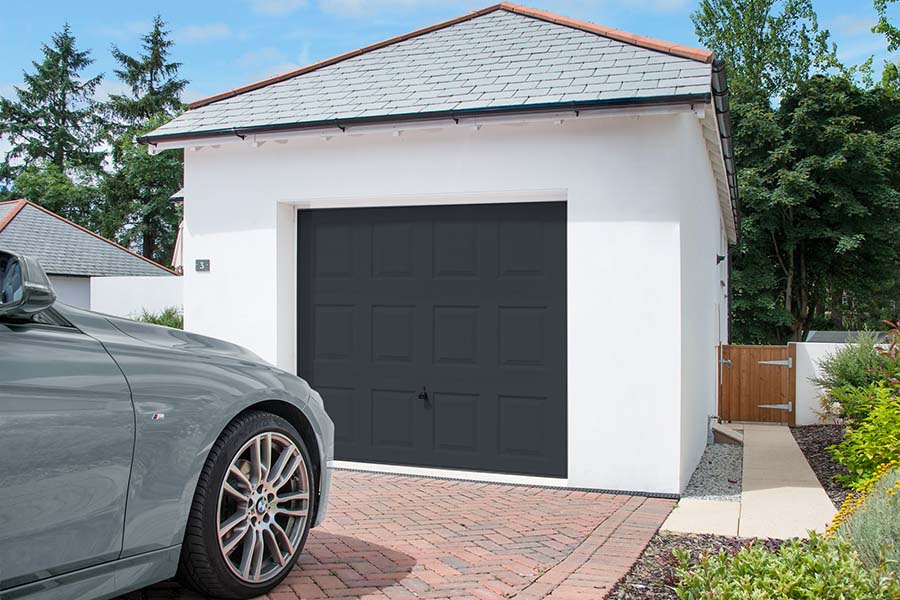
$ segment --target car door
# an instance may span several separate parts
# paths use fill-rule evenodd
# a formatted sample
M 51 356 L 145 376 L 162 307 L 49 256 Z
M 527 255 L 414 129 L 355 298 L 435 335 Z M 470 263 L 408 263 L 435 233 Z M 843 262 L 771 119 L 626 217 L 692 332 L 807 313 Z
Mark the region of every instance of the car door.
M 111 560 L 120 555 L 126 498 L 134 443 L 134 416 L 128 385 L 121 371 L 99 342 L 79 331 L 51 309 L 38 315 L 33 322 L 16 324 L 0 320 L 0 590 Z

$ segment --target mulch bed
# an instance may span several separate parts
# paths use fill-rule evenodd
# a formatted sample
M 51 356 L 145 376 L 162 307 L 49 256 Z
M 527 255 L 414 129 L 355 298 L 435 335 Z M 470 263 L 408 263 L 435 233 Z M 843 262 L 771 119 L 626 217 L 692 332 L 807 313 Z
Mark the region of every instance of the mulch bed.
M 661 532 L 654 537 L 624 579 L 619 582 L 607 596 L 607 600 L 679 600 L 675 590 L 675 568 L 677 564 L 672 551 L 676 548 L 690 549 L 692 562 L 696 563 L 702 555 L 716 553 L 723 549 L 731 555 L 751 543 L 761 543 L 774 552 L 785 542 L 778 540 L 752 540 L 725 536 L 690 534 L 679 534 L 668 532 Z
M 739 547 L 742 542 L 737 538 L 709 535 L 677 534 L 668 532 L 656 534 L 640 557 L 623 580 L 618 583 L 607 597 L 607 600 L 679 600 L 674 589 L 675 582 L 674 569 L 677 563 L 672 553 L 673 548 L 678 547 L 691 550 L 693 558 L 698 558 L 701 553 L 711 553 L 723 549 Z
M 818 425 L 804 426 L 791 428 L 795 439 L 821 484 L 837 509 L 840 507 L 850 490 L 833 479 L 835 475 L 848 473 L 845 468 L 832 460 L 826 448 L 841 441 L 843 434 L 843 425 Z

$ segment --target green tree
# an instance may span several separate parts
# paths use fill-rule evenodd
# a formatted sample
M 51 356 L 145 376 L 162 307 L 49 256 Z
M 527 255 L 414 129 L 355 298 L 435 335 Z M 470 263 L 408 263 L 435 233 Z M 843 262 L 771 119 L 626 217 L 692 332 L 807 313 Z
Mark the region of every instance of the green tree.
M 838 65 L 834 45 L 829 42 L 829 31 L 819 29 L 816 13 L 812 6 L 812 0 L 702 0 L 692 16 L 697 36 L 701 42 L 726 61 L 732 93 L 739 102 L 760 98 L 766 100 L 783 94 L 815 72 L 820 72 Z
M 54 163 L 43 165 L 29 165 L 20 170 L 12 186 L 12 197 L 29 199 L 62 216 L 83 226 L 93 229 L 95 225 L 94 220 L 95 213 L 94 208 L 98 200 L 98 192 L 93 184 L 75 181 Z
M 164 264 L 170 261 L 181 216 L 181 210 L 169 197 L 181 187 L 183 167 L 183 153 L 179 150 L 166 151 L 155 156 L 148 154 L 147 149 L 135 143 L 136 136 L 160 126 L 182 110 L 181 93 L 188 82 L 178 76 L 180 64 L 169 59 L 173 44 L 163 19 L 157 15 L 150 32 L 142 38 L 142 50 L 138 56 L 130 56 L 114 46 L 111 53 L 120 66 L 114 73 L 132 89 L 130 95 L 112 95 L 106 106 L 113 119 L 112 157 L 115 171 L 103 181 L 103 218 L 98 225 L 101 232 L 113 235 L 145 256 Z
M 117 138 L 113 153 L 116 158 L 116 171 L 104 179 L 102 190 L 107 207 L 106 221 L 98 226 L 103 233 L 118 228 L 119 222 L 124 223 L 123 234 L 116 236 L 130 247 L 137 248 L 143 256 L 164 264 L 170 263 L 181 218 L 181 207 L 172 201 L 171 195 L 181 187 L 183 174 L 183 154 L 181 150 L 167 150 L 155 155 L 150 155 L 146 147 L 136 142 L 136 136 L 161 126 L 170 118 L 161 114 L 146 121 L 144 129 L 135 131 L 130 129 Z
M 878 15 L 878 19 L 875 25 L 872 29 L 873 32 L 883 34 L 888 42 L 888 50 L 892 52 L 900 49 L 900 29 L 891 22 L 887 14 L 888 6 L 897 0 L 874 0 L 874 6 Z
M 744 212 L 741 246 L 736 256 L 732 295 L 735 337 L 741 340 L 756 342 L 803 338 L 825 306 L 833 310 L 845 303 L 863 305 L 894 284 L 894 271 L 900 255 L 900 177 L 895 166 L 900 160 L 900 101 L 880 87 L 864 91 L 844 75 L 812 77 L 784 96 L 776 110 L 760 104 L 745 112 L 737 126 L 741 184 Z
M 34 73 L 24 73 L 24 86 L 15 88 L 16 100 L 0 98 L 0 135 L 9 141 L 11 148 L 3 162 L 0 178 L 7 181 L 24 166 L 53 164 L 59 172 L 74 171 L 96 173 L 100 171 L 104 155 L 103 151 L 98 149 L 101 143 L 102 120 L 98 116 L 94 97 L 102 75 L 84 79 L 82 72 L 94 62 L 89 51 L 81 51 L 76 46 L 76 41 L 67 23 L 62 30 L 52 36 L 50 44 L 42 44 L 43 61 L 33 63 Z
M 170 61 L 169 55 L 173 42 L 161 16 L 157 15 L 154 20 L 152 30 L 142 38 L 142 52 L 137 56 L 130 56 L 113 45 L 112 55 L 120 66 L 115 72 L 119 79 L 131 88 L 131 95 L 111 95 L 107 106 L 116 118 L 129 126 L 142 126 L 150 119 L 162 114 L 174 116 L 182 111 L 181 95 L 188 81 L 179 77 L 178 73 L 181 63 Z

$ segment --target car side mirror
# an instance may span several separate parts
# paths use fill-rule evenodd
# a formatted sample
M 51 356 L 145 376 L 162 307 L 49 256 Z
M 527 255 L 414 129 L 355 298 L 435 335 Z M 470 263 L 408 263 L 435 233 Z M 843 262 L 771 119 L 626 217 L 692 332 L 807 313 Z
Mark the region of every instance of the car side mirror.
M 33 258 L 4 251 L 0 251 L 0 317 L 27 318 L 48 308 L 56 301 L 56 295 L 48 278 L 37 260 Z

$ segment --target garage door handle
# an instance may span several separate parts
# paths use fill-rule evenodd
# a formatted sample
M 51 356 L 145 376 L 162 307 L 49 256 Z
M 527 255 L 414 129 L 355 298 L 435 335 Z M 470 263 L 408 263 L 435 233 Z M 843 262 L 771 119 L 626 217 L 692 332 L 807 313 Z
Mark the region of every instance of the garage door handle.
M 424 387 L 423 386 L 423 391 L 418 395 L 418 399 L 422 400 L 427 403 L 429 399 L 426 388 Z

